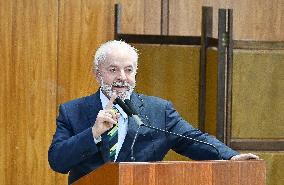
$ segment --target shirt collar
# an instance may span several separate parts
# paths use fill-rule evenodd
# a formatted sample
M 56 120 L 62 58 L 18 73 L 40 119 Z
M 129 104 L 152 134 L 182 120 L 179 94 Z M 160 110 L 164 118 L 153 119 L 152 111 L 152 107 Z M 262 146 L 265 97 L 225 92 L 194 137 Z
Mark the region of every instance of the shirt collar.
M 102 91 L 100 87 L 100 98 L 102 105 L 102 106 L 104 110 L 106 106 L 109 101 L 109 100 Z M 128 118 L 127 114 L 123 111 L 123 109 L 117 104 L 112 105 L 115 106 L 118 110 L 121 115 L 124 119 L 127 119 Z M 129 99 L 130 99 L 130 97 L 126 98 Z

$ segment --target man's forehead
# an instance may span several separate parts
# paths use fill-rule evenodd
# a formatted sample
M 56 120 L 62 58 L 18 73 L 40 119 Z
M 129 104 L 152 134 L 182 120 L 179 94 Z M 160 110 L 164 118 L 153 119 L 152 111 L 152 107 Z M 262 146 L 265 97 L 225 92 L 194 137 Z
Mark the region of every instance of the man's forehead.
M 112 47 L 108 50 L 107 55 L 109 57 L 119 57 L 117 56 L 122 57 L 126 57 L 130 56 L 129 50 L 126 49 L 126 48 L 115 46 Z
M 121 63 L 116 61 L 112 61 L 107 63 L 106 63 L 105 67 L 134 67 L 134 64 L 133 63 L 129 64 L 124 64 L 124 65 Z
M 114 67 L 124 68 L 127 67 L 131 67 L 135 68 L 137 65 L 135 59 L 131 53 L 128 53 L 130 52 L 126 50 L 121 48 L 111 48 L 107 54 L 106 52 L 106 57 L 104 61 L 99 64 L 99 68 L 101 67 L 105 68 Z
M 118 60 L 114 58 L 106 60 L 105 61 L 100 63 L 99 65 L 99 69 L 101 67 L 105 68 L 114 67 L 124 68 L 127 67 L 133 67 L 133 68 L 137 65 L 135 64 L 137 63 L 132 60 Z

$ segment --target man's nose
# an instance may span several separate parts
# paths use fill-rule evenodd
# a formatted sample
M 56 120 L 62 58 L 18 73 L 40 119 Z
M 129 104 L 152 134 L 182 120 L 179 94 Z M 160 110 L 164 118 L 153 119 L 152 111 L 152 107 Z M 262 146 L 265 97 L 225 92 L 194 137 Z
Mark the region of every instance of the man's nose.
M 126 80 L 127 79 L 126 74 L 124 71 L 125 70 L 121 70 L 118 77 L 120 81 L 121 80 Z

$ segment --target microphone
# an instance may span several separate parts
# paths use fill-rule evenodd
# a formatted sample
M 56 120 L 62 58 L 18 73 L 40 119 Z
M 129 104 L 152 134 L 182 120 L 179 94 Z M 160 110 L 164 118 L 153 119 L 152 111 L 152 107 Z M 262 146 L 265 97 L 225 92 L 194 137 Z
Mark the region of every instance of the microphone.
M 140 126 L 144 125 L 144 124 L 141 119 L 140 119 L 136 110 L 133 106 L 130 100 L 126 99 L 124 103 L 121 99 L 117 98 L 115 100 L 118 105 L 123 109 L 128 116 L 133 117 L 133 118 L 138 125 Z
M 115 100 L 117 104 L 121 107 L 128 116 L 133 118 L 138 125 L 139 126 L 136 132 L 132 143 L 131 146 L 130 151 L 131 149 L 131 161 L 134 162 L 135 162 L 135 158 L 133 152 L 134 154 L 134 145 L 136 141 L 139 131 L 139 130 L 143 124 L 143 123 L 139 117 L 137 115 L 137 111 L 136 113 L 135 109 L 129 108 L 121 99 L 117 98 Z
M 221 156 L 219 151 L 214 145 L 207 142 L 196 139 L 186 136 L 172 132 L 159 128 L 146 124 L 143 123 L 139 117 L 137 112 L 133 104 L 130 100 L 126 99 L 124 104 L 127 104 L 124 106 L 127 106 L 130 111 L 131 111 L 133 115 L 132 116 L 136 122 L 139 126 L 140 129 L 140 126 L 144 126 L 149 128 L 152 129 L 167 133 L 173 135 L 187 139 L 195 142 L 207 145 L 215 149 L 218 155 L 218 158 L 222 160 L 224 159 Z M 134 118 L 135 116 L 136 118 L 136 119 Z
M 127 115 L 131 117 L 134 113 L 121 99 L 117 98 L 116 97 L 115 101 L 123 110 Z
M 132 112 L 133 114 L 138 115 L 138 111 L 137 113 L 136 108 L 134 108 L 134 106 L 132 102 L 130 102 L 132 101 L 128 99 L 124 99 L 126 100 L 124 101 L 126 105 L 127 107 L 128 105 L 128 107 Z

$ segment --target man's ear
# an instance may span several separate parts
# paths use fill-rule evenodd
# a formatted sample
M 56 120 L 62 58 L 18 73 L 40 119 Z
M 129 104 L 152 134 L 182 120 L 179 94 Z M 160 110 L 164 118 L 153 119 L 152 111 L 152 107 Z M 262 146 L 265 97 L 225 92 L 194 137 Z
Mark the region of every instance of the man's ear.
M 93 74 L 97 82 L 100 84 L 100 73 L 98 69 L 94 66 L 92 69 Z

